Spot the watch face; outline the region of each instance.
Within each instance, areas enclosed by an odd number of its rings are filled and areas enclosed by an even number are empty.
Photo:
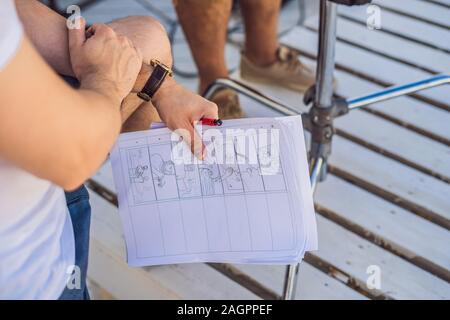
[[[166,75],[167,77],[168,71],[160,65],[156,65],[154,70],[152,74],[153,77],[153,74],[156,78],[162,80]]]
[[[171,74],[171,71],[165,66],[159,63],[158,61],[152,60],[151,65],[155,67],[153,71],[141,92],[137,94],[142,100],[149,102],[156,93],[161,86],[167,76]]]
[[[169,76],[172,76],[173,74],[171,68],[164,64],[159,61],[159,60],[154,59],[152,60],[151,61],[151,65],[156,68],[158,66],[162,68],[166,71]]]

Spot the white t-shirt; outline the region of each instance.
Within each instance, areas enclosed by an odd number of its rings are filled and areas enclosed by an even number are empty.
[[[63,291],[69,276],[68,272],[74,263],[75,251],[73,230],[63,190],[49,182],[38,178],[16,167],[2,159],[0,153],[0,299],[57,299]],[[23,28],[18,18],[13,0],[0,0],[0,74],[14,56],[20,46],[23,35]]]

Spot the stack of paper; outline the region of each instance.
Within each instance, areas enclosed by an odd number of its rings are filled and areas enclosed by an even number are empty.
[[[203,162],[195,159],[179,136],[165,128],[122,134],[112,152],[111,159],[119,201],[119,208],[126,242],[128,263],[133,266],[142,266],[179,263],[210,262],[268,264],[288,264],[301,261],[306,251],[317,249],[317,233],[301,117],[297,116],[272,119],[247,119],[227,121],[220,127],[202,127],[202,137],[207,148],[207,157]]]

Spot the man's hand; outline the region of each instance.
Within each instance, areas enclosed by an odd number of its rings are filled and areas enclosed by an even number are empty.
[[[142,56],[140,52],[127,37],[123,36],[117,35],[113,29],[103,24],[97,24],[93,26],[85,33],[85,21],[81,18],[80,28],[69,30],[69,47],[72,66],[73,71],[81,84],[81,88],[93,90],[111,99],[115,105],[119,105],[132,89],[142,65]]]
[[[203,117],[207,118],[218,119],[218,113],[217,105],[192,92],[188,91],[171,79],[166,79],[166,83],[159,89],[154,98],[153,102],[161,118],[171,130],[183,129],[178,131],[191,148],[192,152],[200,159],[204,159],[205,155],[205,148],[202,141],[193,125]]]

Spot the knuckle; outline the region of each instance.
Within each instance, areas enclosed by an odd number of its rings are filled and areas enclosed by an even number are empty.
[[[121,35],[119,35],[118,38],[119,42],[123,44],[127,44],[129,43],[127,38],[125,36]]]
[[[115,31],[110,27],[105,24],[102,24],[101,27],[102,31],[108,36],[112,36],[116,35]]]
[[[218,107],[216,103],[212,102],[209,102],[208,105],[209,108],[214,111],[218,111]]]

